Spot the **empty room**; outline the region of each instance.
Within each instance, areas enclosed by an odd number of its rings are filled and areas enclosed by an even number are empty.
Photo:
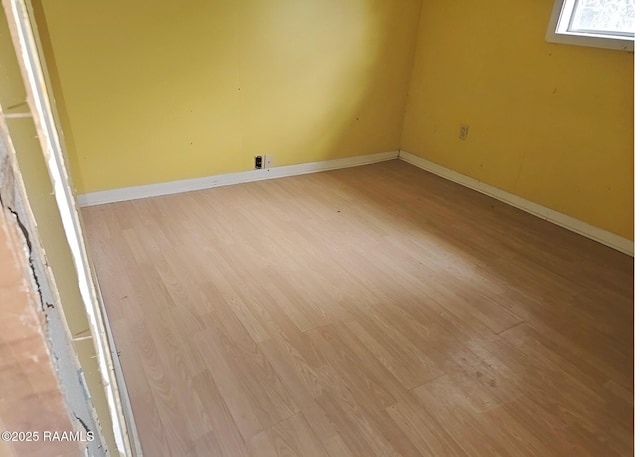
[[[32,245],[37,238],[54,288],[62,289],[38,313],[58,313],[86,394],[87,420],[75,409],[63,368],[55,368],[73,427],[95,432],[92,455],[255,457],[633,456],[634,208],[633,1],[619,1],[275,0],[150,1],[4,0],[4,24],[15,47],[16,72],[26,89],[14,100],[0,92],[3,134],[33,213]],[[46,207],[54,209],[60,238],[50,237]],[[51,335],[54,316],[43,320],[43,335]],[[38,442],[52,452],[61,444]]]

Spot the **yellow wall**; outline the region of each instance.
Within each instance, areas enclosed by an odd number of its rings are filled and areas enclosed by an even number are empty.
[[[633,54],[617,51],[547,43],[544,38],[554,0],[497,0],[493,2],[425,0],[423,4],[401,145],[403,149],[449,168],[629,239],[633,239]],[[467,141],[458,140],[458,130],[462,122],[471,126]]]
[[[154,0],[89,2],[81,0],[42,0],[45,21],[38,25],[48,30],[43,37],[48,64],[56,92],[75,184],[79,193],[253,169],[253,155],[273,154],[275,166],[339,158],[398,149],[415,36],[421,0],[338,0],[182,1]]]
[[[420,0],[338,0],[184,1],[86,2],[79,0],[41,0],[44,14],[40,21],[46,54],[78,193],[252,169],[253,155],[273,153],[276,166],[393,150],[398,147],[507,191],[630,239],[633,235],[633,53],[547,43],[543,40],[554,0],[485,2],[425,0],[420,14]],[[470,134],[465,142],[457,139],[459,124],[470,124]]]

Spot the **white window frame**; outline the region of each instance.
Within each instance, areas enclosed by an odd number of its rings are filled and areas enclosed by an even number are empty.
[[[558,43],[593,47],[629,51],[634,51],[634,37],[622,36],[611,34],[601,34],[569,31],[569,26],[574,7],[576,0],[555,0],[546,36],[546,41],[553,43]]]

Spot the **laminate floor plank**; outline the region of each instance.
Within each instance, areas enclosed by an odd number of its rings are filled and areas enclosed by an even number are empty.
[[[355,457],[355,455],[348,447],[340,435],[335,435],[335,436],[323,442],[325,448],[329,456],[336,457]]]
[[[397,160],[372,165],[85,208],[82,214],[91,255],[107,309],[145,455],[192,457],[479,457],[632,456],[633,450],[633,259],[490,198]]]
[[[521,441],[511,439],[513,435],[483,420],[484,416],[469,409],[463,390],[458,387],[454,378],[445,375],[421,386],[414,390],[426,408],[452,437],[464,450],[468,456],[536,456],[535,452],[523,445]]]

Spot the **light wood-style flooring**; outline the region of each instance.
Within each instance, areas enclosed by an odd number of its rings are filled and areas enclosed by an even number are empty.
[[[631,258],[475,192],[446,181],[403,162],[397,160],[367,166],[87,208],[82,213],[146,457],[313,457],[632,456],[633,440],[633,263]]]

